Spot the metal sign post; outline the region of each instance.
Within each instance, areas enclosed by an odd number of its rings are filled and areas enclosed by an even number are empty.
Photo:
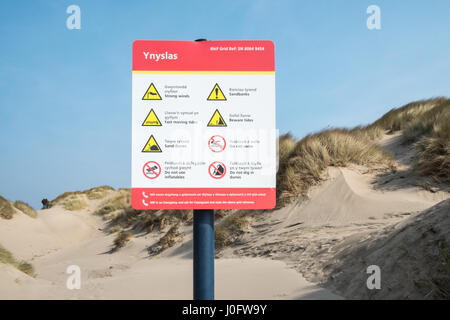
[[[194,300],[214,300],[214,257],[215,253],[214,249],[214,210],[194,210],[193,213],[194,217],[193,230],[194,235],[193,240],[193,294]],[[205,41],[207,39],[197,39],[196,42]]]
[[[195,300],[214,300],[214,209],[270,209],[276,206],[276,162],[275,59],[273,42],[262,40],[240,40],[208,41],[200,39],[196,41],[183,41],[135,40],[132,47],[132,131],[131,204],[135,210],[194,210],[193,241],[193,295]]]
[[[194,217],[193,230],[194,234],[193,241],[193,292],[194,300],[214,300],[214,210],[194,210]]]

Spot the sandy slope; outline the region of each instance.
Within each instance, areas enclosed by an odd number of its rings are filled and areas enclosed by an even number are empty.
[[[427,263],[434,260],[431,246],[424,245],[419,236],[440,225],[440,231],[429,237],[435,244],[449,236],[448,224],[450,205],[448,192],[424,188],[424,179],[413,174],[409,168],[414,150],[410,147],[402,145],[398,135],[384,137],[381,144],[392,151],[399,164],[397,171],[383,174],[372,172],[363,167],[329,168],[327,181],[311,189],[309,195],[282,209],[261,214],[254,218],[251,228],[237,244],[220,252],[216,264],[216,297],[220,299],[278,299],[337,298],[341,295],[347,298],[423,298],[426,292],[415,284],[416,279],[427,281],[430,271],[415,274],[412,269],[402,267],[403,263],[415,264],[421,270],[437,270],[435,265]],[[183,241],[158,256],[150,258],[147,249],[162,235],[153,233],[137,237],[115,254],[109,254],[114,236],[103,233],[104,222],[91,213],[98,202],[91,201],[89,209],[78,212],[68,212],[59,207],[39,211],[37,220],[20,213],[11,220],[0,220],[0,243],[17,257],[32,262],[38,275],[34,280],[10,266],[0,265],[0,298],[79,299],[191,299],[192,293],[192,226],[182,227]],[[377,293],[367,291],[365,269],[370,263],[382,266],[383,279],[389,279],[389,284],[383,283],[383,289]],[[82,290],[66,290],[66,268],[73,264],[80,266],[82,271]],[[330,290],[323,289],[311,283],[318,283]]]
[[[442,225],[443,238],[449,237],[450,203],[450,194],[446,191],[427,190],[423,186],[425,178],[414,175],[410,170],[411,154],[414,150],[407,146],[402,146],[399,135],[385,136],[381,143],[391,149],[399,163],[399,168],[396,172],[378,174],[361,167],[339,168],[329,168],[327,173],[329,178],[321,185],[313,188],[307,197],[272,213],[263,214],[252,223],[252,230],[245,235],[240,245],[226,250],[222,253],[223,257],[243,256],[254,257],[264,257],[283,261],[300,272],[307,280],[318,283],[347,298],[425,298],[427,294],[413,283],[433,276],[429,265],[433,255],[429,250],[437,251],[430,246],[418,246],[421,242],[415,236],[424,233],[416,223],[417,219],[427,222],[427,218],[430,213],[439,213],[437,218],[430,219],[429,224],[437,228]],[[367,274],[365,269],[373,263],[385,267],[384,279],[390,279],[390,291],[370,292],[366,287]],[[415,252],[417,268],[427,270],[420,273],[405,273],[402,264],[411,263],[414,259],[407,261],[406,256],[393,252]],[[399,228],[405,228],[409,226],[404,234],[405,243],[398,241],[393,245],[381,240]],[[358,248],[376,246],[378,250],[374,256]],[[391,285],[394,279],[397,285]]]
[[[33,279],[9,265],[0,265],[0,299],[192,299],[192,247],[187,234],[185,245],[168,251],[161,257],[149,258],[146,248],[157,238],[149,235],[138,237],[117,253],[109,254],[114,236],[106,235],[100,230],[104,222],[86,211],[68,212],[59,207],[38,211],[39,219],[32,219],[20,212],[11,220],[0,220],[0,242],[18,258],[30,261],[35,268],[37,277]],[[305,299],[311,298],[334,299],[339,297],[306,281],[294,270],[287,267],[284,263],[257,258],[259,259],[221,259],[216,262],[216,298],[221,299]],[[68,276],[65,271],[69,265],[78,265],[82,272],[82,286],[80,290],[67,290],[66,283]]]

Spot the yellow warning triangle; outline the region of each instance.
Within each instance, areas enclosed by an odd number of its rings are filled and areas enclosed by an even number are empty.
[[[162,99],[153,83],[151,83],[149,87],[143,97],[142,100],[162,100]]]
[[[227,126],[223,118],[218,110],[219,109],[216,109],[207,126],[210,127],[225,127]]]
[[[162,125],[153,109],[151,109],[151,110],[144,121],[142,125],[143,126],[162,126]]]
[[[153,135],[151,135],[149,139],[143,149],[142,152],[162,152],[162,151],[155,139]]]
[[[227,100],[225,96],[217,83],[216,83],[207,99],[208,100],[219,101],[223,101]]]

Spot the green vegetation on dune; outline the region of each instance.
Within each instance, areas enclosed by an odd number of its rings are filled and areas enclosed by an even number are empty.
[[[413,102],[399,108],[393,108],[379,119],[368,127],[378,127],[384,130],[388,130],[392,132],[403,130],[407,130],[416,123],[423,120],[423,116],[429,113],[430,110],[448,101],[446,98],[441,97],[437,98]]]
[[[101,186],[99,187],[95,187],[87,190],[81,191],[66,192],[60,195],[50,202],[52,206],[58,205],[62,205],[65,210],[74,211],[85,209],[88,205],[87,200],[97,200],[105,198],[106,196],[115,191],[115,189],[109,186]]]
[[[72,197],[68,197],[63,203],[63,206],[65,210],[72,211],[76,211],[81,210],[86,208],[88,204],[87,203],[83,198]]]
[[[442,98],[435,98],[411,103],[390,111],[374,123],[367,126],[350,129],[336,129],[326,130],[309,135],[298,141],[289,134],[281,136],[279,140],[279,170],[277,176],[277,206],[283,206],[299,196],[306,194],[310,187],[322,181],[322,174],[328,166],[346,166],[350,164],[364,165],[370,167],[375,166],[388,168],[394,164],[392,158],[388,152],[376,144],[376,139],[380,137],[386,132],[392,133],[401,130],[405,143],[413,143],[417,147],[418,153],[413,169],[422,174],[433,177],[437,182],[450,182],[450,99]]]
[[[323,178],[323,173],[326,168],[330,166],[339,166],[343,167],[352,164],[371,166],[380,166],[388,167],[393,164],[392,156],[380,147],[372,140],[376,135],[376,129],[358,127],[352,130],[346,129],[334,129],[322,131],[315,134],[309,135],[296,142],[289,134],[280,137],[279,144],[280,163],[277,178],[277,199],[278,206],[282,206],[296,198],[300,195],[305,195],[310,187],[320,182]]]
[[[245,231],[249,226],[251,222],[251,219],[254,214],[257,214],[256,211],[246,210],[242,210],[232,213],[227,216],[216,226],[215,231],[215,245],[216,249],[221,249],[235,242]]]
[[[439,182],[450,182],[450,99],[441,97],[436,99],[423,100],[411,103],[397,109],[393,109],[371,125],[373,127],[378,127],[393,132],[401,130],[405,143],[414,143],[418,150],[418,155],[414,165],[414,169],[423,175],[430,176]]]
[[[31,264],[24,261],[16,261],[16,260],[11,253],[1,246],[0,247],[0,263],[9,264],[13,266],[22,272],[26,273],[28,275],[34,277],[34,269],[32,265]]]
[[[14,209],[12,204],[6,199],[1,196],[0,197],[0,217],[4,219],[12,219],[14,213]]]
[[[130,232],[124,231],[120,231],[122,232],[119,232],[114,240],[113,245],[113,247],[111,251],[114,252],[125,246],[127,242],[129,242],[130,239],[134,237],[134,235]]]
[[[37,216],[37,212],[30,206],[26,203],[21,201],[15,201],[13,205],[15,205],[13,206],[27,215],[33,218],[36,218]]]
[[[113,195],[102,202],[94,214],[98,215],[108,222],[106,229],[107,233],[117,233],[113,246],[112,252],[117,251],[131,239],[130,234],[136,233],[167,232],[161,238],[159,242],[160,246],[159,250],[163,250],[173,245],[174,237],[178,236],[178,228],[172,228],[177,225],[186,224],[191,224],[193,215],[192,210],[136,210],[131,207],[131,193],[130,189],[119,189]]]
[[[297,141],[290,133],[279,137],[279,169],[277,173],[277,206],[282,207],[301,196],[306,195],[309,189],[326,178],[324,173],[329,166],[343,167],[351,165],[362,165],[375,170],[393,169],[395,162],[390,154],[376,142],[386,133],[392,133],[401,130],[405,143],[412,143],[417,147],[418,153],[413,169],[425,175],[431,176],[438,181],[449,181],[450,174],[449,170],[450,112],[450,101],[444,97],[414,102],[390,111],[374,123],[349,129],[344,128],[328,129],[309,135]],[[173,245],[179,233],[180,226],[192,223],[192,210],[134,210],[131,206],[131,189],[117,189],[107,186],[102,186],[82,191],[66,192],[51,201],[52,205],[61,205],[67,210],[79,210],[85,208],[88,200],[103,199],[95,213],[107,221],[106,231],[117,235],[112,251],[120,249],[134,233],[145,233],[158,232],[163,234],[159,242],[158,250],[163,250]],[[224,248],[237,240],[248,228],[252,219],[252,211],[233,211],[219,210],[216,216],[217,221],[223,218],[216,226],[216,248]],[[13,212],[9,202],[0,197],[0,204],[2,217],[11,217]]]

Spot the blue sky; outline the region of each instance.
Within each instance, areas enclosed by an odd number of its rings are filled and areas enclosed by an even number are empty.
[[[251,39],[274,40],[276,48],[277,125],[281,133],[291,131],[297,138],[329,126],[353,126],[371,122],[393,107],[397,107],[414,100],[442,95],[450,96],[450,0],[420,1],[347,0],[343,1],[157,1],[55,1],[9,1],[0,3],[0,170],[0,195],[12,200],[24,200],[37,208],[43,197],[53,198],[63,192],[107,184],[116,187],[130,187],[131,103],[131,43],[137,39],[160,40],[191,40],[202,37],[212,40],[239,40]],[[366,8],[373,3],[381,8],[382,30],[371,31],[366,28]],[[71,3],[81,7],[81,30],[67,30],[66,25],[66,9]]]

